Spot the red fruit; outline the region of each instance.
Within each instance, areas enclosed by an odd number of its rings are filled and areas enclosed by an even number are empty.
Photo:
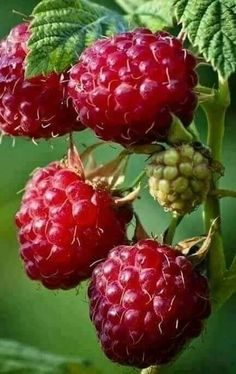
[[[90,276],[96,262],[106,257],[109,250],[118,244],[125,243],[126,239],[126,225],[132,218],[131,214],[124,214],[128,208],[114,208],[112,197],[108,191],[96,188],[87,183],[74,172],[66,168],[61,163],[52,163],[47,167],[37,170],[28,184],[27,183],[20,210],[16,215],[16,223],[19,228],[20,252],[28,275],[31,279],[40,281],[49,289],[68,289],[74,287]]]
[[[171,113],[179,117],[186,127],[191,123],[197,103],[197,98],[193,90],[198,80],[195,72],[196,60],[183,46],[182,42],[165,32],[153,33],[146,29],[137,29],[132,32],[125,33],[106,39],[98,40],[82,54],[79,63],[72,68],[70,73],[69,94],[73,99],[75,107],[79,114],[81,122],[86,126],[92,128],[98,136],[105,140],[111,140],[126,145],[137,143],[148,143],[165,139],[172,121]]]
[[[24,79],[25,67],[25,60],[27,52],[27,42],[30,35],[29,26],[26,22],[13,28],[9,35],[0,45],[0,130],[4,134],[16,136],[27,136],[31,138],[48,138],[63,135],[74,130],[81,130],[82,126],[77,119],[77,114],[73,107],[71,100],[67,99],[66,75],[61,75],[53,73],[45,77],[41,76],[31,79]]]
[[[199,335],[203,328],[203,320],[209,316],[210,312],[209,290],[207,280],[195,271],[188,259],[172,248],[150,239],[140,241],[132,246],[118,246],[110,252],[107,260],[96,267],[93,273],[91,284],[89,290],[91,319],[95,325],[104,352],[110,359],[123,365],[128,365],[142,368],[154,365],[169,363],[190,339]]]

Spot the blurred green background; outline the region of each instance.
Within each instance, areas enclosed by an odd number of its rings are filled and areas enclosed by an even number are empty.
[[[1,172],[0,183],[0,338],[16,340],[43,350],[66,355],[73,355],[89,359],[105,374],[132,373],[133,369],[119,367],[109,362],[103,355],[96,340],[95,332],[89,320],[88,313],[88,305],[85,287],[81,287],[78,295],[76,291],[54,293],[46,290],[26,278],[19,259],[15,228],[13,221],[13,217],[19,205],[20,195],[16,193],[22,189],[30,173],[35,167],[44,165],[52,160],[59,159],[65,154],[67,143],[65,138],[48,142],[42,142],[36,147],[32,142],[16,138],[16,145],[12,147],[12,139],[4,138],[0,150],[0,168]],[[236,373],[236,296],[225,305],[223,309],[211,318],[202,337],[198,339],[182,354],[173,367],[169,369],[169,373]],[[221,183],[224,188],[235,188],[236,182],[236,113],[232,107],[228,117],[225,142],[224,161],[226,168],[226,174]],[[150,233],[160,234],[168,224],[170,217],[167,213],[163,213],[148,195],[147,190],[142,193],[142,199],[135,204],[144,224]],[[0,0],[0,37],[7,33],[13,25],[20,22],[22,17],[12,12],[13,8],[26,15],[30,13],[37,0]],[[223,203],[223,226],[228,262],[236,251],[236,237],[235,233],[236,215],[236,200],[225,199]],[[202,234],[202,229],[199,210],[183,220],[176,239]],[[135,156],[130,164],[128,177],[130,181],[139,172],[143,157]],[[76,134],[76,141],[78,145],[93,143],[94,139],[90,133]],[[101,161],[116,152],[115,148],[108,147],[100,150],[97,156]],[[204,136],[206,124],[204,117],[200,111],[197,122]],[[235,82],[232,82],[233,94],[236,94]],[[203,71],[203,78],[209,75]],[[112,3],[107,0],[107,5]]]

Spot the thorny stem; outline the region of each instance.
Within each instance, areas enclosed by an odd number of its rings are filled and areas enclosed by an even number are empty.
[[[204,206],[203,219],[204,219],[205,229],[208,232],[214,219],[218,218],[218,226],[212,239],[211,246],[208,257],[208,275],[212,290],[213,298],[214,296],[214,291],[218,289],[222,282],[226,268],[223,243],[220,218],[221,218],[220,205],[218,196],[209,195]],[[208,122],[208,139],[207,143],[212,153],[212,159],[219,162],[221,161],[223,140],[225,128],[225,114],[230,102],[228,82],[224,80],[219,75],[219,87],[212,99],[202,104],[206,114]],[[212,190],[218,189],[218,181],[213,181]]]

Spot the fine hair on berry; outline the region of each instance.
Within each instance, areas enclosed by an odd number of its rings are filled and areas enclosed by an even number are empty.
[[[137,29],[132,32],[128,32],[99,40],[85,50],[81,56],[79,62],[70,70],[69,94],[72,98],[81,121],[86,126],[92,128],[99,137],[105,140],[111,140],[126,145],[146,143],[165,140],[172,122],[172,113],[182,121],[184,126],[188,126],[192,121],[197,102],[197,97],[194,90],[198,80],[195,70],[196,60],[183,46],[181,41],[166,32],[158,32],[154,33],[146,29]]]
[[[95,268],[89,290],[91,320],[95,325],[102,348],[109,359],[123,365],[128,365],[140,368],[169,363],[183,348],[192,338],[199,336],[203,329],[203,322],[209,315],[211,310],[209,298],[209,291],[207,279],[194,270],[189,260],[179,252],[170,247],[159,244],[156,240],[147,239],[130,246],[119,246],[110,251],[108,258]]]
[[[11,30],[7,38],[0,43],[0,130],[2,134],[16,136],[24,136],[32,138],[47,138],[59,136],[74,131],[83,129],[76,112],[73,107],[71,100],[68,99],[67,92],[67,73],[63,74],[51,73],[46,76],[39,76],[29,79],[25,78],[26,57],[28,50],[27,45],[30,35],[29,23],[22,23]]]
[[[16,224],[19,229],[20,252],[27,275],[32,279],[40,282],[49,289],[67,289],[75,287],[82,281],[90,277],[95,264],[105,258],[109,250],[118,244],[126,244],[126,226],[132,218],[132,212],[130,208],[125,206],[119,208],[114,205],[113,199],[109,191],[92,185],[79,176],[75,171],[69,169],[59,162],[50,164],[46,167],[37,170],[26,186],[20,209],[16,215]]]

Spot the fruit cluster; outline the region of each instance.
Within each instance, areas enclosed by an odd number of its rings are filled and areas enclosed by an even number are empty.
[[[129,240],[127,227],[133,218],[132,202],[137,194],[118,187],[122,177],[118,175],[120,163],[114,162],[106,167],[95,167],[92,172],[84,167],[80,157],[71,145],[67,158],[36,170],[25,188],[20,209],[16,215],[16,224],[19,230],[20,253],[27,275],[33,280],[39,281],[49,289],[67,289],[75,287],[92,275],[92,279],[89,287],[90,315],[105,354],[111,359],[121,364],[142,368],[152,365],[168,363],[174,358],[190,339],[197,336],[202,332],[204,320],[209,316],[211,310],[208,283],[206,278],[191,264],[190,260],[174,247],[153,239]],[[196,86],[198,81],[195,57],[185,49],[181,41],[166,32],[153,33],[146,29],[138,29],[105,39],[98,40],[82,54],[77,64],[61,74],[54,73],[29,79],[24,78],[28,48],[27,44],[31,31],[28,22],[14,28],[0,44],[0,129],[3,135],[22,136],[33,138],[48,138],[66,134],[89,127],[104,141],[112,140],[124,146],[126,155],[131,153],[130,147],[142,144],[149,146],[160,142],[168,148],[153,155],[147,170],[151,195],[163,206],[181,216],[190,212],[205,199],[211,187],[212,171],[210,158],[192,144],[168,145],[168,137],[174,118],[178,119],[185,129],[191,124],[197,104]]]

